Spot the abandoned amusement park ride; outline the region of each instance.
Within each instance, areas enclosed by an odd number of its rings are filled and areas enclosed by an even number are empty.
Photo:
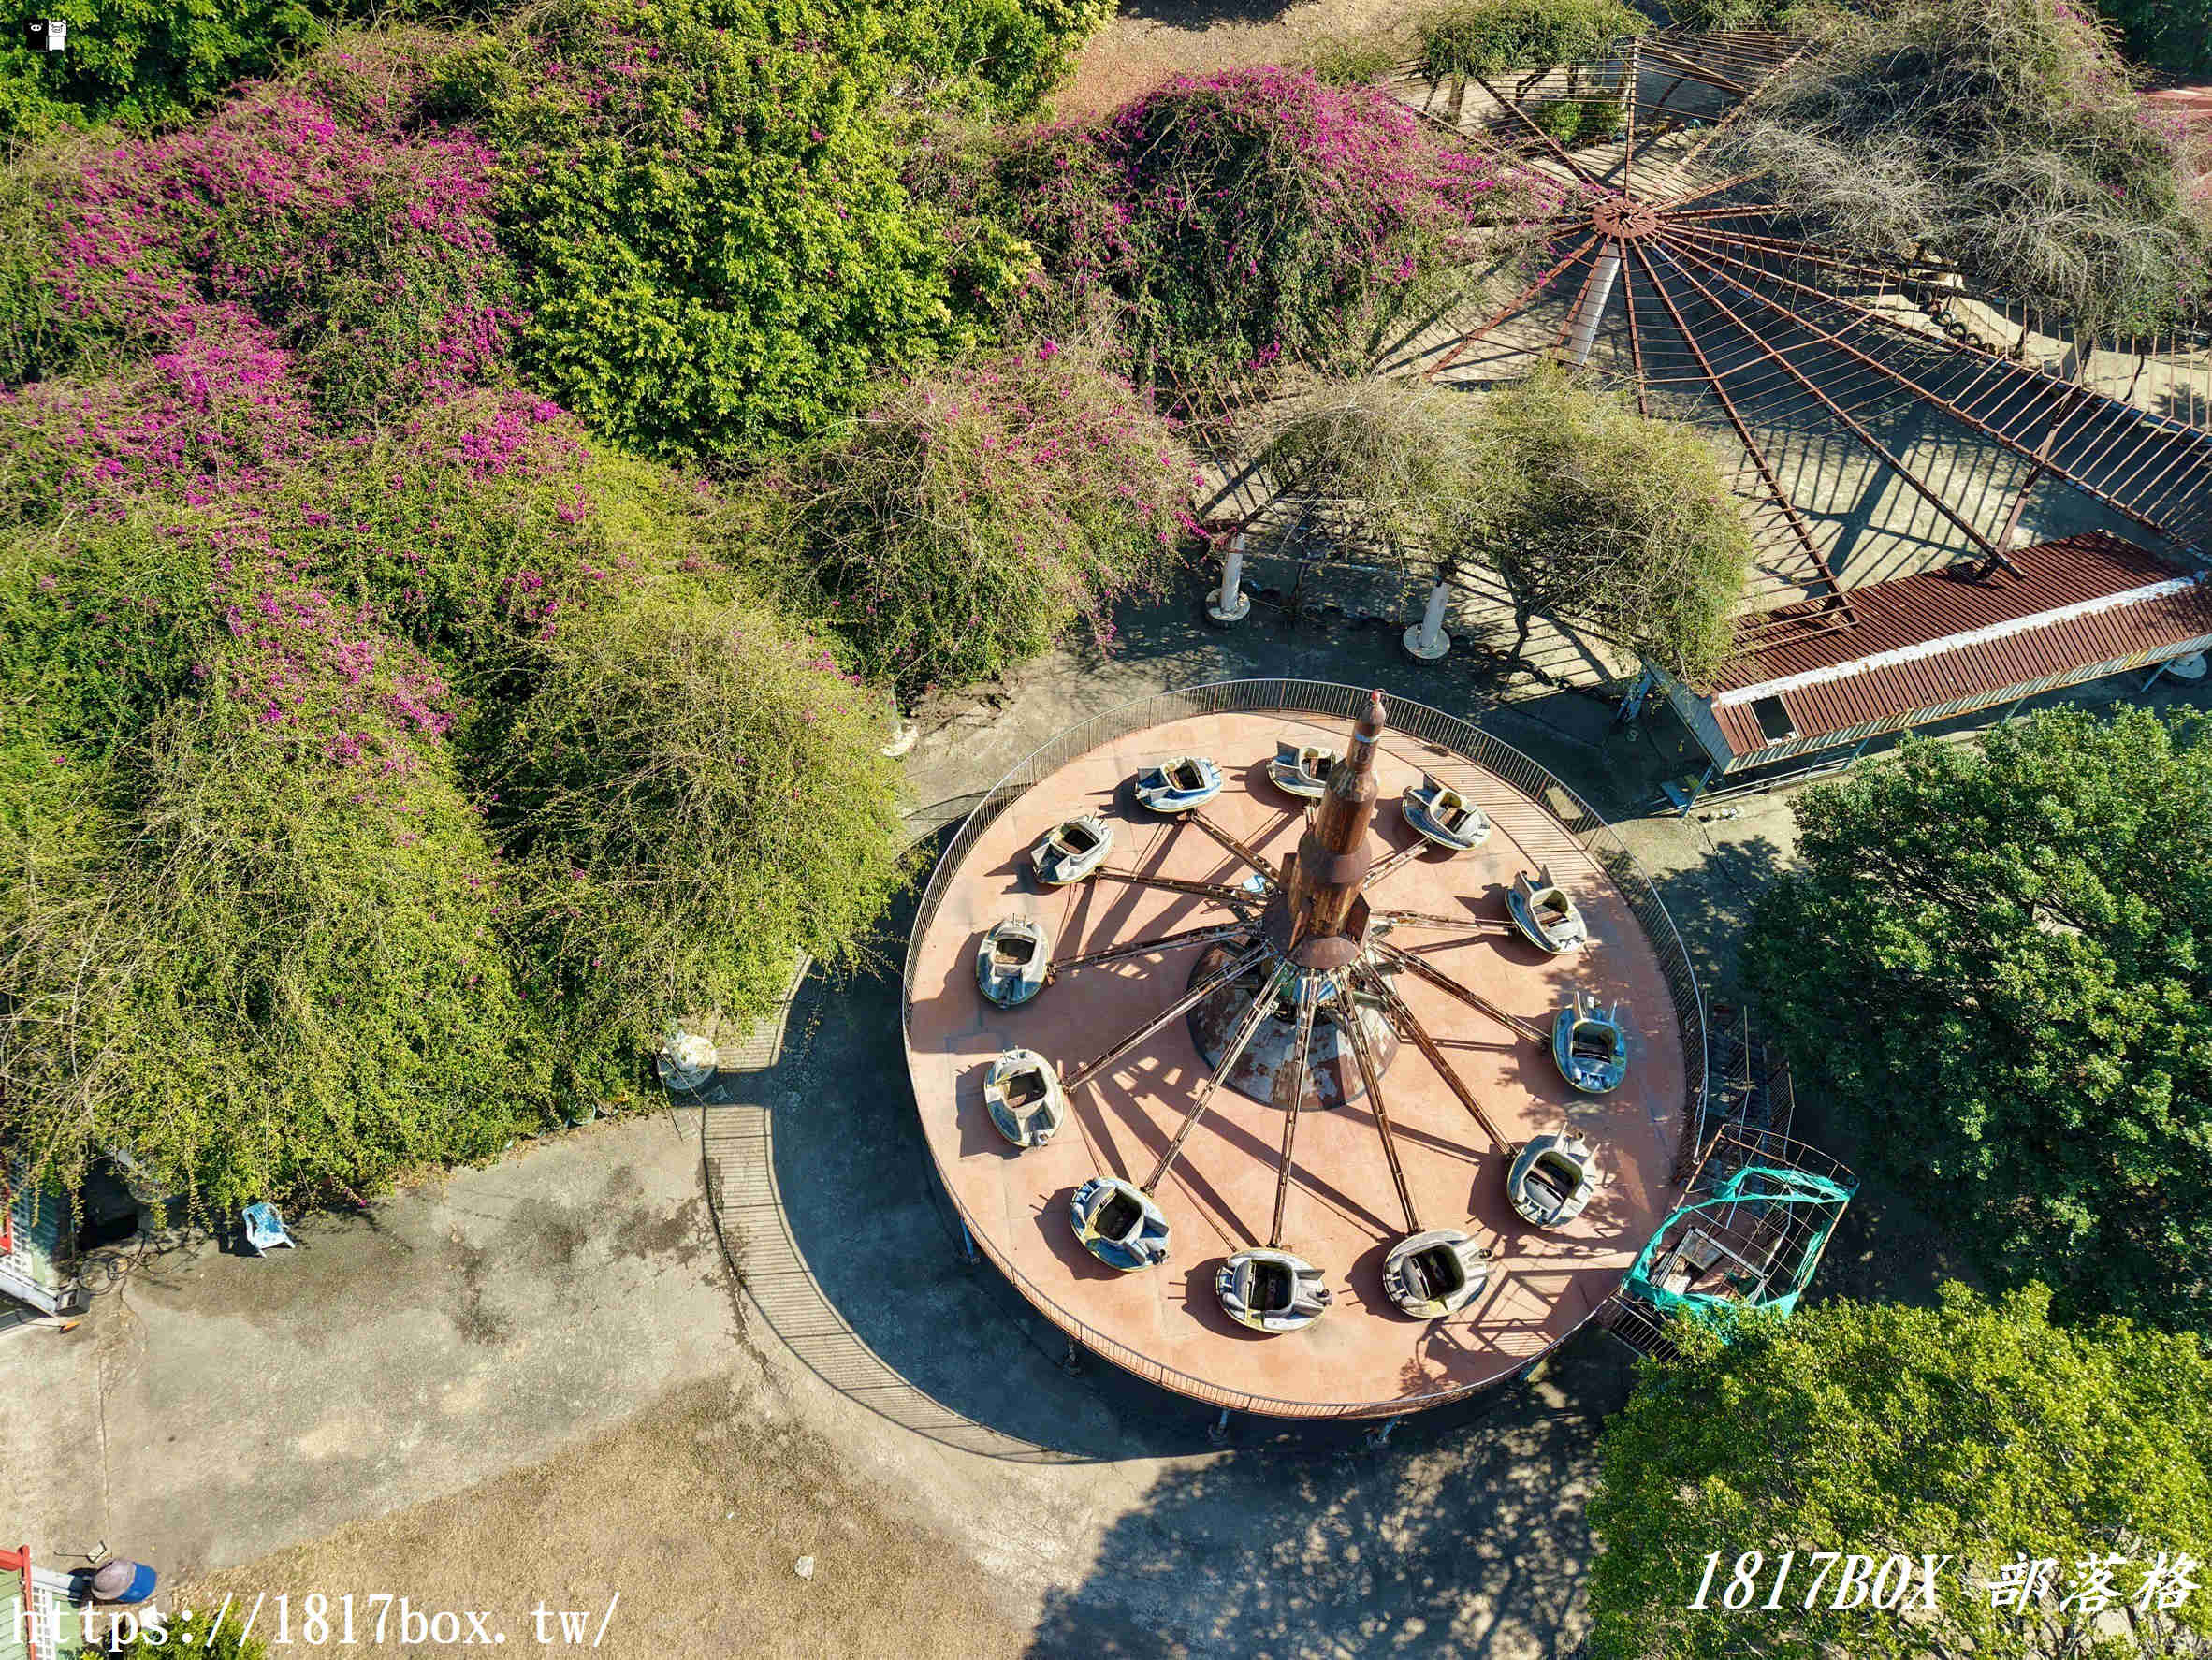
[[[1393,1415],[1519,1375],[1624,1292],[1632,1269],[1673,1299],[1643,1295],[1642,1325],[1711,1306],[1795,1299],[1850,1191],[1847,1172],[1777,1230],[1767,1197],[1792,1162],[1780,1138],[1710,1134],[1703,1007],[1671,921],[1608,829],[1535,764],[1450,717],[1404,705],[1397,732],[1380,694],[1294,682],[1244,682],[1157,698],[1065,734],[984,800],[939,860],[910,943],[905,1007],[909,1058],[925,1136],[968,1236],[1070,1340],[1160,1384],[1219,1406],[1282,1416]],[[1682,1227],[1678,1202],[1729,1176],[1732,1202],[1696,1227]],[[1651,1247],[1669,1230],[1696,1240],[1660,1261]],[[1726,1170],[1703,1169],[1724,1140]]]

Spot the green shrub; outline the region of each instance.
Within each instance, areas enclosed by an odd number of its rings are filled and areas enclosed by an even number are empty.
[[[245,1618],[235,1609],[226,1616],[217,1615],[218,1623],[211,1628],[204,1613],[188,1626],[172,1615],[165,1620],[159,1633],[145,1625],[120,1639],[111,1636],[116,1623],[109,1618],[101,1622],[100,1645],[87,1653],[170,1656],[188,1652],[200,1660],[269,1660],[268,1646],[247,1630]]]
[[[1304,65],[1317,80],[1331,86],[1346,87],[1377,82],[1394,72],[1406,58],[1404,43],[1389,35],[1327,37],[1308,48]]]
[[[1626,125],[1623,106],[1616,99],[1605,97],[1560,97],[1535,101],[1523,106],[1533,122],[1566,148],[1604,142],[1619,136]]]
[[[524,366],[590,426],[648,455],[735,461],[789,447],[833,426],[857,407],[879,366],[899,367],[927,356],[954,334],[941,253],[926,217],[910,203],[879,115],[884,64],[846,37],[818,38],[828,21],[790,25],[736,0],[573,0],[540,17],[529,48],[550,66],[527,72],[520,92],[502,102],[492,129],[515,163],[502,209],[507,241],[525,269]]]
[[[1177,518],[1196,480],[1191,459],[1167,423],[1148,414],[1127,383],[1102,371],[1089,356],[1046,342],[975,367],[949,368],[896,386],[847,442],[812,459],[784,480],[794,540],[871,674],[890,677],[910,695],[929,684],[990,678],[1045,649],[1080,617],[1107,637],[1106,606],[1120,594],[1157,587],[1171,565]]]
[[[1517,605],[1522,647],[1534,614],[1550,615],[1581,623],[1695,681],[1714,672],[1732,648],[1731,619],[1752,559],[1752,543],[1711,447],[1695,428],[1640,416],[1630,401],[1550,370],[1485,394],[1469,497],[1468,552],[1499,572]]]
[[[500,945],[497,861],[431,736],[434,676],[393,642],[349,630],[327,653],[319,643],[331,614],[299,590],[269,587],[281,621],[246,611],[245,633],[210,655],[206,692],[178,705],[127,758],[135,801],[95,818],[71,813],[72,835],[42,823],[6,837],[0,895],[0,980],[7,984],[0,1137],[73,1186],[96,1150],[125,1150],[159,1187],[189,1193],[202,1213],[224,1214],[253,1199],[373,1187],[415,1166],[488,1158],[546,1109],[545,1047]]]
[[[1431,572],[1466,549],[1468,499],[1482,406],[1465,395],[1421,380],[1371,376],[1292,386],[1262,415],[1253,459],[1278,489],[1328,504],[1339,517],[1335,522],[1367,550],[1390,562]]]
[[[190,668],[216,631],[220,611],[210,596],[204,554],[138,516],[120,524],[93,521],[0,538],[0,723],[39,750],[63,751],[74,764],[101,764],[142,736],[172,698],[195,686]]]
[[[140,131],[182,118],[220,95],[236,81],[266,74],[289,53],[323,38],[315,7],[294,0],[241,0],[223,6],[173,4],[164,0],[72,0],[72,4],[48,9],[71,14],[65,51],[53,55],[29,50],[20,21],[14,18],[0,48],[0,144],[18,144],[58,127],[107,119]]]
[[[544,647],[544,668],[489,763],[499,796],[494,817],[513,856],[511,927],[556,983],[561,1045],[578,1068],[611,1051],[617,1060],[656,1041],[671,1018],[714,1012],[741,1020],[765,1012],[786,985],[797,952],[835,968],[850,965],[909,869],[896,811],[897,766],[877,753],[888,728],[884,701],[838,669],[830,652],[765,612],[665,585],[640,590],[588,615]]]
[[[1745,949],[1763,1019],[1785,1046],[1797,1076],[1858,1121],[1872,1155],[2004,1284],[2051,1283],[2070,1315],[2118,1312],[2147,1323],[2201,1332],[2212,1311],[2212,750],[2203,721],[2127,709],[2108,721],[2074,709],[1993,728],[1972,746],[1915,742],[1893,760],[1797,799],[1798,866],[1761,896]]]
[[[1811,33],[1824,26],[1826,20],[1844,8],[1835,0],[1664,0],[1669,19],[1679,27],[1710,32],[1750,30],[1795,34]]]
[[[2212,4],[2205,0],[2103,0],[2098,10],[2120,29],[2127,49],[2137,60],[2174,74],[2200,77],[2212,72]]]
[[[2176,119],[2151,116],[2131,84],[2127,68],[2090,21],[2058,0],[1909,0],[1893,9],[1839,19],[1823,51],[1807,56],[1715,144],[1716,166],[1768,178],[1779,198],[1821,223],[1845,247],[1882,260],[1929,255],[1955,265],[1972,284],[2098,332],[2155,332],[2203,303],[2212,289],[2212,223],[2188,189],[2195,144]]]
[[[898,62],[917,69],[959,103],[977,103],[1000,114],[1019,114],[1034,109],[1065,75],[1076,52],[1113,11],[1113,0],[905,0],[883,7],[883,50]]]
[[[2082,1332],[2051,1325],[2040,1289],[1988,1303],[1953,1283],[1938,1308],[1835,1302],[1746,1324],[1725,1347],[1696,1330],[1681,1362],[1643,1365],[1629,1406],[1606,1426],[1589,1518],[1600,1550],[1588,1578],[1591,1659],[1916,1660],[1970,1654],[1987,1660],[2192,1653],[2188,1638],[2166,1648],[2153,1629],[2206,1631],[2212,1612],[2201,1595],[2116,1631],[2067,1597],[2087,1589],[2086,1565],[2111,1563],[2119,1618],[2136,1599],[2154,1563],[2166,1568],[2212,1525],[2212,1367],[2198,1342],[2106,1321]],[[1906,1558],[1911,1590],[1880,1608],[1836,1589],[1846,1565],[1813,1552]],[[1992,1600],[1999,1574],[2042,1558],[2051,1587],[2020,1609]],[[1755,1594],[1724,1604],[1741,1551],[1758,1552]],[[1714,1551],[1719,1568],[1702,1599],[1698,1586]],[[1921,1590],[1928,1558],[1936,1567],[1932,1601]]]
[[[1510,72],[1531,73],[1600,57],[1617,38],[1647,33],[1651,22],[1623,0],[1467,0],[1432,11],[1419,22],[1417,36],[1421,71],[1432,82]]]

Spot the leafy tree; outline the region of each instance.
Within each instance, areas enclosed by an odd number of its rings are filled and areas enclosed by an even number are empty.
[[[2059,0],[1908,0],[1897,7],[1836,16],[1822,51],[1808,54],[1714,145],[1716,166],[1769,178],[1778,197],[1821,222],[1846,245],[1880,258],[1932,255],[1956,266],[1972,283],[2097,330],[2152,332],[2205,303],[2212,285],[2212,222],[2190,192],[2196,144],[2180,123],[2149,116],[2126,67],[2093,20]]]
[[[924,73],[959,103],[976,103],[999,114],[1020,114],[1034,109],[1066,74],[1077,51],[1113,11],[1113,0],[906,0],[882,7],[885,51]]]
[[[792,447],[832,428],[859,406],[878,371],[921,361],[955,336],[941,249],[903,187],[878,107],[890,66],[869,48],[872,22],[795,6],[755,7],[743,0],[574,0],[535,19],[514,93],[497,100],[489,128],[514,163],[502,213],[505,241],[526,270],[523,363],[556,397],[597,430],[648,456],[734,462]]]
[[[2202,720],[2127,708],[2108,721],[2065,709],[1993,729],[1973,745],[1909,743],[1895,759],[1798,797],[1798,865],[1760,897],[1745,950],[1765,1020],[1785,1045],[1796,1071],[1859,1120],[1875,1158],[1929,1206],[2001,1283],[2053,1282],[2069,1315],[2116,1311],[2152,1324],[2201,1332],[2212,1318],[2212,753]]]
[[[1693,428],[1642,417],[1623,397],[1594,389],[1562,371],[1546,370],[1485,395],[1468,488],[1466,546],[1469,555],[1496,568],[1516,604],[1521,651],[1537,613],[1576,621],[1695,680],[1715,670],[1730,648],[1729,619],[1740,594],[1753,546],[1710,447]]]
[[[848,440],[811,458],[783,479],[793,544],[872,672],[910,694],[934,682],[988,678],[1042,651],[1081,617],[1110,638],[1106,609],[1115,597],[1157,587],[1171,565],[1179,518],[1196,481],[1193,461],[1170,423],[1148,411],[1127,382],[1102,370],[1091,354],[1047,342],[971,364],[951,367],[895,386]]]
[[[1786,1321],[1754,1317],[1724,1347],[1712,1333],[1685,1329],[1690,1349],[1670,1366],[1644,1361],[1630,1405],[1607,1427],[1589,1519],[1600,1548],[1589,1580],[1591,1660],[2026,1660],[2029,1656],[2143,1653],[2177,1625],[2212,1631],[2212,1608],[2200,1593],[2170,1613],[2126,1614],[2153,1564],[2199,1548],[2212,1527],[2212,1368],[2198,1342],[2107,1320],[2088,1331],[2051,1326],[2042,1289],[2018,1290],[1992,1304],[1953,1283],[1937,1309],[1838,1302],[1809,1306]],[[1900,1612],[1833,1608],[1843,1564],[1835,1565],[1810,1609],[1818,1551],[1904,1559],[1913,1583]],[[2057,1606],[2084,1583],[2083,1563],[2132,1557],[2116,1567],[2122,1632],[2098,1640],[2079,1609]],[[1990,1583],[2020,1557],[2053,1563],[2052,1588],[2026,1610],[1994,1607]],[[1761,1553],[1753,1606],[1723,1607],[1740,1551]],[[1925,1552],[1940,1557],[1934,1609],[1919,1609]],[[1694,1609],[1710,1551],[1720,1558],[1703,1609]],[[1767,1609],[1784,1552],[1795,1553],[1777,1609]]]
[[[45,15],[66,15],[69,24],[65,50],[57,54],[31,51],[18,18],[0,43],[0,145],[20,143],[55,128],[107,118],[138,131],[182,118],[220,95],[239,80],[267,74],[285,54],[322,39],[321,7],[297,0],[250,0],[219,6],[178,4],[171,0],[72,0],[46,7]]]
[[[2200,76],[2212,71],[2212,5],[2205,0],[2104,0],[2097,9],[2120,29],[2129,52],[2138,60],[2174,74]]]

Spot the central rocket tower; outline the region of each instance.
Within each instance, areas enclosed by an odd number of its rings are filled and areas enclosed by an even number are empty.
[[[1365,937],[1370,909],[1361,890],[1373,864],[1368,835],[1378,795],[1375,768],[1379,740],[1387,729],[1387,711],[1378,690],[1353,731],[1347,750],[1331,770],[1325,791],[1295,852],[1287,858],[1283,880],[1263,918],[1262,930],[1270,944],[1302,968],[1319,970],[1339,969],[1360,954]]]

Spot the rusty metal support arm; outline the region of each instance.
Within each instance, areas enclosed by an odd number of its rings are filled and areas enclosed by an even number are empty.
[[[1696,362],[1771,497],[1783,515],[1801,549],[1819,576],[1826,581],[1846,621],[1855,623],[1855,616],[1841,583],[1829,566],[1801,515],[1782,487],[1762,448],[1739,415],[1720,376],[1638,244],[1631,244],[1631,252],[1640,265],[1676,328]]]
[[[1150,1196],[1176,1160],[1215,1094],[1246,1049],[1274,1003],[1284,972],[1280,968],[1267,976],[1251,1005],[1225,1046],[1214,1072],[1197,1093],[1177,1131],[1158,1159],[1141,1189]]]
[[[1480,74],[1470,77],[1487,95],[1515,116],[1581,182],[1596,189],[1604,189],[1599,180],[1585,169],[1557,140],[1520,106],[1519,101],[1496,91]]]
[[[1737,281],[1736,285],[1769,308],[1790,317],[1797,326],[1870,367],[1879,374],[1929,402],[1958,422],[2024,459],[2036,463],[2037,454],[2013,437],[1933,393],[1909,376],[1802,318],[1776,300]],[[2174,531],[2090,483],[2073,471],[2055,463],[2047,463],[2048,473],[2154,531],[2183,541]],[[2100,400],[2117,412],[2150,424],[2148,415],[2023,366],[2014,365],[2018,373],[2045,382],[2048,391],[2062,396],[2071,393]],[[1950,350],[1976,357],[1992,356],[1973,348],[1948,342]],[[1848,310],[1859,309],[1836,297],[1828,297]],[[1868,313],[1869,317],[1880,321],[1879,313]],[[2190,436],[2187,428],[2175,436]]]
[[[1409,1234],[1422,1231],[1389,1118],[1379,1074],[1370,1052],[1364,1028],[1356,1009],[1351,1009],[1338,1029],[1347,1037],[1404,1216]]]
[[[1537,278],[1510,301],[1475,329],[1462,335],[1446,355],[1424,371],[1424,378],[1433,378],[1456,361],[1463,349],[1486,337],[1494,328],[1525,305],[1576,261],[1594,248],[1602,239],[1593,233],[1579,246]]]
[[[1372,890],[1387,876],[1425,851],[1429,844],[1425,842],[1417,842],[1410,846],[1394,851],[1375,863],[1362,881],[1363,890]]]
[[[1248,934],[1251,925],[1244,920],[1230,924],[1203,926],[1078,954],[1053,962],[1048,967],[1048,981],[1069,969],[1108,964],[1130,958],[1188,946],[1219,943]]]
[[[1685,257],[1702,263],[1693,252],[1676,249],[1662,239],[1659,245],[1674,267],[1719,313],[1735,326],[1757,350],[1758,354],[1782,369],[1901,479],[1989,557],[2009,565],[1992,540],[1948,503],[1938,491],[1919,478],[1901,459],[1783,354],[1769,343],[1681,261]],[[1837,342],[1839,348],[1870,362],[1873,360]],[[1834,338],[1807,325],[1811,332],[1826,341]],[[1723,281],[1734,281],[1709,265]],[[1739,282],[1739,290],[1749,293]]]
[[[1503,1025],[1525,1040],[1542,1045],[1549,1043],[1548,1035],[1532,1022],[1507,1012],[1460,982],[1414,954],[1386,941],[1378,942],[1377,949],[1394,964]]]
[[[1096,1059],[1063,1078],[1063,1092],[1071,1094],[1126,1054],[1215,993],[1232,983],[1236,979],[1272,954],[1267,947],[1259,946],[1231,962],[1216,974],[1206,979]]]
[[[1102,867],[1094,873],[1094,879],[1105,879],[1131,885],[1150,887],[1212,900],[1217,903],[1241,909],[1256,906],[1260,903],[1259,896],[1244,890],[1227,885],[1115,870]]]
[[[1183,816],[1226,850],[1261,874],[1270,892],[1278,885],[1277,875],[1266,857],[1207,818],[1201,808],[1192,808]]]
[[[1510,1152],[1512,1143],[1489,1118],[1465,1083],[1407,1006],[1382,976],[1369,972],[1367,976],[1400,1029],[1411,1040],[1499,1152]]]
[[[1311,1037],[1319,998],[1317,976],[1302,975],[1300,979],[1301,1011],[1294,1045],[1291,1093],[1286,1108],[1286,1123],[1279,1155],[1277,1187],[1268,1244],[1270,1248],[1281,1248],[1288,1191],[1292,1183],[1292,1157],[1299,1115],[1309,1070]]]

